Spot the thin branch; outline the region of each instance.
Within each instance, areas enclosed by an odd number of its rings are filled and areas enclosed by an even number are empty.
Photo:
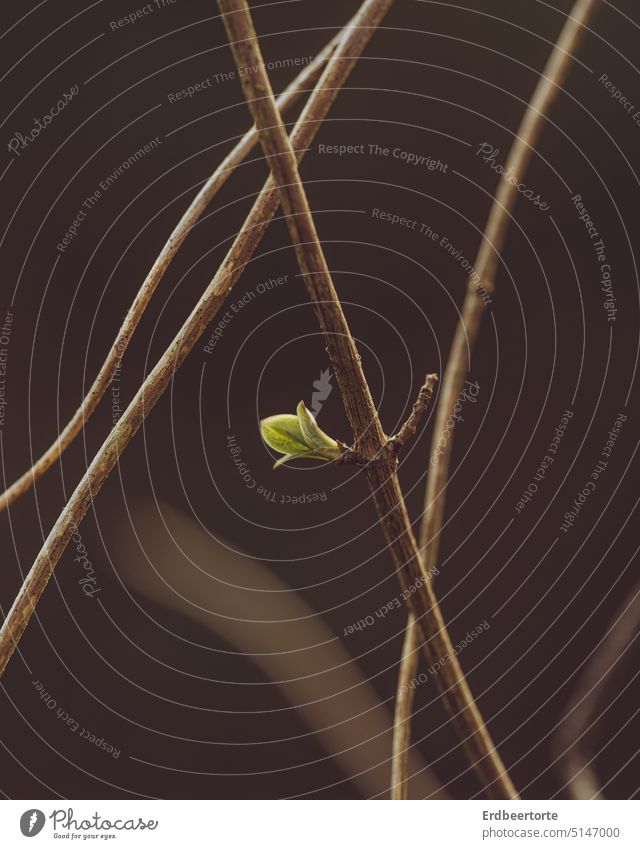
[[[562,765],[564,774],[572,796],[576,799],[604,799],[600,782],[593,766],[593,736],[590,741],[587,736],[599,719],[595,714],[601,699],[604,687],[630,656],[625,656],[640,635],[640,583],[636,583],[615,615],[605,635],[583,670],[576,689],[567,706],[558,729],[555,749],[558,758],[566,757]]]
[[[216,274],[176,336],[146,379],[100,448],[52,529],[25,580],[0,630],[0,677],[4,671],[67,544],[122,453],[170,383],[175,373],[227,298],[267,229],[279,205],[278,193],[271,175],[266,182],[249,215]],[[306,104],[292,132],[291,142],[301,159],[304,155],[349,73],[369,41],[387,5],[380,0],[366,0],[356,15],[342,32],[334,52]]]
[[[390,796],[392,800],[408,800],[409,782],[409,776],[408,772],[411,749],[411,720],[415,689],[411,686],[414,670],[412,658],[417,657],[420,650],[420,633],[418,627],[407,627],[405,630],[395,704],[392,745],[391,783]],[[408,615],[411,621],[415,622],[412,612]]]
[[[405,628],[402,653],[400,661],[394,715],[393,747],[391,798],[398,800],[408,800],[409,777],[408,772],[408,755],[411,744],[411,727],[414,696],[414,689],[408,685],[416,676],[419,663],[419,650],[420,640],[419,629],[414,614],[409,611]],[[425,523],[424,516],[421,525],[421,538]]]
[[[512,210],[518,196],[517,185],[522,180],[545,122],[550,106],[561,89],[588,21],[599,0],[577,0],[568,16],[527,107],[510,150],[504,174],[513,175],[513,180],[501,179],[492,204],[480,246],[473,267],[477,276],[469,279],[461,317],[456,329],[439,396],[430,454],[437,462],[430,462],[419,541],[428,573],[433,574],[437,565],[453,442],[453,431],[443,445],[439,443],[457,402],[470,366],[470,359],[486,306],[482,293],[493,293],[498,260],[504,244]],[[396,729],[398,737],[407,738],[406,717],[411,708],[402,702],[410,697],[405,693],[396,704]],[[403,655],[399,678],[412,680],[418,664],[418,652]],[[407,623],[408,631],[417,627],[410,613]],[[406,787],[406,777],[399,782]],[[405,643],[415,641],[407,636]]]
[[[545,123],[548,110],[561,89],[587,22],[600,0],[577,0],[563,28],[548,60],[528,105],[510,150],[504,174],[511,174],[515,179],[501,179],[490,211],[480,247],[473,267],[486,292],[493,292],[498,261],[503,247],[513,207],[518,196],[517,184],[521,182]],[[485,301],[481,295],[481,288],[474,277],[469,279],[460,322],[457,326],[441,389],[431,447],[431,457],[437,457],[437,463],[431,464],[424,504],[425,521],[420,533],[420,546],[428,565],[433,566],[437,561],[444,511],[445,492],[449,474],[453,438],[448,439],[443,447],[437,445],[457,402],[470,366],[470,359],[485,309]]]
[[[356,449],[370,460],[379,456],[387,441],[362,368],[360,359],[328,269],[298,170],[296,159],[277,108],[246,0],[218,0],[237,67],[254,67],[256,73],[241,76],[241,81],[280,195],[290,234],[308,293],[312,301],[341,392],[346,413],[353,431]],[[421,628],[425,653],[431,664],[440,661],[441,668],[437,681],[469,761],[488,795],[501,798],[516,798],[517,794],[474,701],[457,659],[436,600],[426,575],[412,530],[396,472],[397,460],[386,452],[386,462],[369,463],[365,469],[382,528],[411,608]]]
[[[0,512],[6,509],[33,486],[38,479],[54,464],[82,430],[97,407],[104,393],[110,384],[143,314],[157,287],[187,236],[230,176],[257,144],[259,138],[253,126],[245,134],[202,186],[169,237],[143,283],[126,315],[115,340],[93,383],[78,409],[53,443],[0,497]],[[278,107],[282,113],[288,111],[309,87],[314,85],[344,31],[340,31],[318,54],[311,63],[300,72],[278,98]]]

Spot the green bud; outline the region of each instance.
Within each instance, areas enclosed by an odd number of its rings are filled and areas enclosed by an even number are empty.
[[[300,458],[317,459],[328,461],[337,459],[342,453],[338,443],[321,430],[317,424],[312,414],[301,401],[297,408],[297,415],[285,414],[271,416],[261,421],[260,426],[262,436],[267,445],[276,451],[284,455],[275,463],[274,468],[282,465],[291,460]]]

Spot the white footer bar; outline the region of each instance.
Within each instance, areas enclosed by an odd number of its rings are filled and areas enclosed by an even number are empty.
[[[385,801],[220,801],[198,800],[158,801],[105,800],[95,801],[0,801],[0,846],[9,848],[78,845],[112,845],[118,849],[129,847],[166,847],[190,849],[201,847],[259,847],[263,849],[316,849],[362,847],[367,849],[434,846],[471,848],[476,847],[583,847],[640,847],[640,802],[602,801],[595,802],[545,801],[506,803],[475,801],[416,801],[396,804]]]

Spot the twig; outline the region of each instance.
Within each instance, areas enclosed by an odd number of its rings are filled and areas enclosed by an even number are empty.
[[[144,382],[100,448],[52,529],[25,580],[0,630],[0,677],[4,671],[59,559],[80,522],[122,453],[171,381],[175,373],[222,305],[247,264],[265,232],[279,205],[278,194],[273,178],[269,177],[243,226],[213,279],[174,339]],[[309,146],[350,71],[367,44],[387,4],[379,0],[366,0],[356,15],[343,31],[333,54],[307,102],[294,128],[291,141],[301,159]]]
[[[387,441],[362,369],[361,362],[330,275],[300,178],[295,156],[276,106],[246,0],[218,0],[237,66],[257,69],[255,73],[241,76],[243,88],[279,191],[300,268],[317,317],[341,392],[346,413],[354,434],[356,448],[368,461],[378,456]],[[488,795],[501,798],[516,798],[517,794],[474,701],[448,635],[439,607],[424,573],[424,568],[411,527],[396,473],[397,460],[387,455],[386,462],[368,463],[365,470],[381,524],[401,581],[422,630],[425,653],[431,664],[445,657],[451,661],[443,664],[437,680],[468,759]]]
[[[585,738],[599,718],[594,716],[604,688],[613,674],[622,666],[625,655],[638,637],[640,632],[640,583],[636,583],[614,617],[605,635],[582,672],[577,687],[568,704],[558,729],[555,750],[558,758],[566,757],[562,765],[563,771],[572,796],[576,799],[603,799],[601,784],[592,765],[593,759],[589,751],[593,744],[593,739],[589,742]]]
[[[174,229],[148,274],[126,315],[115,341],[83,401],[57,438],[29,469],[0,495],[0,513],[30,489],[39,478],[54,464],[82,430],[97,407],[122,359],[140,320],[157,287],[190,231],[238,165],[245,159],[258,142],[258,134],[253,126],[245,134],[207,180],[197,194]],[[283,114],[296,103],[309,86],[313,86],[344,31],[340,31],[318,54],[313,61],[303,69],[278,98],[278,107]]]
[[[431,446],[430,457],[438,460],[430,465],[425,496],[423,517],[419,537],[419,545],[428,571],[432,574],[437,562],[444,515],[446,489],[448,481],[453,443],[453,432],[442,446],[439,442],[453,412],[469,369],[471,355],[485,308],[478,279],[488,294],[493,291],[499,256],[503,247],[513,207],[518,196],[517,183],[522,180],[552,103],[562,86],[587,23],[599,0],[577,0],[568,16],[527,107],[510,150],[504,172],[517,178],[512,180],[501,179],[493,201],[478,253],[473,266],[477,276],[469,279],[461,317],[456,329],[440,392]],[[411,697],[406,694],[397,702],[396,727],[398,736],[407,737],[406,717],[411,708],[401,702]],[[418,652],[404,654],[399,673],[402,679],[414,677],[418,662]],[[409,631],[417,626],[410,613],[406,626]],[[406,787],[406,777],[399,782]]]
[[[370,463],[383,463],[396,456],[409,440],[414,437],[418,426],[428,407],[432,397],[435,384],[438,379],[437,374],[428,374],[420,390],[411,412],[398,433],[385,441],[378,455],[370,459],[366,457],[354,447],[350,447],[339,442],[342,452],[341,456],[334,462],[343,465],[366,465]]]
[[[427,375],[424,385],[420,389],[416,402],[414,404],[410,415],[404,423],[398,433],[389,440],[394,446],[398,450],[404,446],[408,441],[414,437],[418,426],[430,403],[433,393],[435,385],[438,380],[438,375],[434,373]]]

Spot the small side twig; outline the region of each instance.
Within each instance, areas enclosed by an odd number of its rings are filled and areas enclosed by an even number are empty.
[[[68,542],[121,455],[170,383],[179,367],[225,301],[266,231],[279,205],[278,194],[273,179],[269,177],[244,224],[216,274],[176,336],[148,376],[98,451],[49,534],[24,581],[0,630],[0,678],[3,673]],[[384,0],[365,0],[359,11],[341,33],[339,42],[294,127],[291,140],[299,158],[303,157],[333,102],[384,13]]]
[[[81,404],[54,442],[49,447],[23,474],[0,495],[0,512],[6,509],[33,486],[60,457],[86,425],[111,382],[146,308],[159,284],[184,240],[236,168],[254,148],[258,142],[257,130],[253,126],[245,134],[202,186],[172,232],[144,281],[127,313],[114,342],[96,377]],[[342,34],[338,33],[318,54],[313,61],[300,72],[278,98],[279,109],[284,113],[292,107],[309,87],[315,84]]]
[[[419,546],[424,558],[428,575],[436,569],[444,515],[446,489],[448,483],[453,444],[453,432],[443,446],[438,443],[454,410],[469,368],[470,360],[485,309],[485,303],[480,294],[478,279],[488,294],[494,291],[498,258],[504,245],[512,210],[518,196],[517,185],[524,175],[550,108],[567,75],[573,55],[584,33],[587,22],[598,4],[598,0],[577,0],[571,10],[547,62],[522,119],[509,153],[504,173],[514,175],[517,179],[500,181],[490,211],[479,249],[473,266],[477,276],[469,279],[460,319],[456,329],[443,380],[437,409],[430,456],[438,456],[438,462],[430,467],[425,495],[423,516],[419,536]],[[399,677],[413,679],[417,668],[418,654],[414,652],[403,655]],[[403,701],[407,694],[398,698],[395,728],[398,735],[405,737],[407,706]],[[410,630],[418,627],[410,613],[406,627]],[[399,782],[406,787],[406,777]]]
[[[435,385],[438,380],[438,375],[433,373],[426,376],[425,382],[421,388],[412,409],[411,413],[398,432],[395,436],[391,437],[389,441],[398,452],[409,440],[414,437],[419,424],[429,405],[432,397]]]
[[[256,69],[252,75],[240,75],[246,99],[260,133],[260,140],[279,191],[290,234],[304,282],[313,305],[338,382],[346,412],[355,437],[355,448],[368,460],[377,456],[387,441],[363,370],[354,339],[348,326],[325,259],[292,148],[277,108],[247,3],[243,0],[218,0],[236,65]],[[422,633],[424,651],[431,664],[444,656],[451,660],[443,666],[437,678],[442,695],[469,761],[489,797],[516,799],[518,794],[494,745],[458,662],[439,607],[425,574],[396,473],[396,457],[384,463],[368,463],[365,470],[380,522],[402,585]]]
[[[371,463],[387,463],[391,459],[399,454],[400,450],[414,437],[420,422],[429,406],[433,393],[435,384],[438,380],[437,374],[433,373],[426,376],[425,382],[421,388],[408,418],[404,423],[398,433],[386,439],[377,455],[369,459],[356,448],[339,443],[343,453],[335,462],[342,465],[357,465],[364,466]]]

